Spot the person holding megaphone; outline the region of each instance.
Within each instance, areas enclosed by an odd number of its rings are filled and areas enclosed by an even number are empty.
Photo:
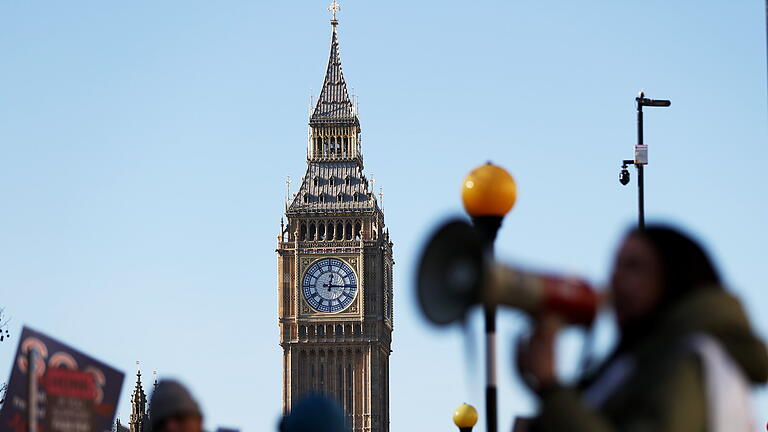
[[[606,359],[571,386],[563,384],[557,377],[555,343],[562,320],[555,311],[544,309],[535,315],[532,333],[518,342],[517,367],[523,380],[540,401],[536,418],[518,422],[515,430],[546,431],[753,431],[749,397],[750,385],[764,384],[768,379],[768,352],[765,345],[755,334],[739,301],[725,289],[707,253],[693,240],[672,227],[650,226],[643,230],[633,230],[625,237],[615,260],[608,296],[619,331],[618,342]]]

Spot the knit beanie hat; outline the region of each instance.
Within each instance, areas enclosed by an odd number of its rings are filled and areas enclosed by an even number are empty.
[[[296,403],[288,416],[284,417],[280,423],[279,428],[280,432],[348,432],[344,414],[340,406],[332,400],[318,394],[312,394],[305,397]]]
[[[150,418],[153,430],[161,423],[171,417],[181,415],[196,415],[202,417],[202,414],[198,404],[186,387],[177,381],[173,380],[161,380],[158,384],[151,397],[150,404]]]

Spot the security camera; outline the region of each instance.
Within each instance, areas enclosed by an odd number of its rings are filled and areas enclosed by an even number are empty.
[[[629,183],[630,179],[630,174],[626,167],[623,167],[621,171],[619,176],[619,180],[622,185],[626,185]]]

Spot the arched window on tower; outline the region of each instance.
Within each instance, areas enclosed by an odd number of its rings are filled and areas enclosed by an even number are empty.
[[[350,156],[349,151],[349,146],[348,139],[349,138],[345,137],[343,139],[343,153],[344,157],[348,157]]]
[[[336,240],[343,240],[343,226],[342,222],[338,222],[336,228]]]
[[[325,239],[325,225],[322,221],[318,224],[318,228],[317,239],[321,241]]]
[[[309,228],[309,239],[310,241],[314,241],[315,239],[316,231],[316,227],[314,223],[310,223]]]
[[[340,192],[337,196],[337,201],[339,202],[343,202],[344,200],[344,195],[341,193]]]
[[[304,192],[302,199],[304,203],[308,203],[309,201],[309,194],[305,193]]]
[[[301,222],[300,233],[300,239],[301,241],[305,241],[307,236],[307,228],[306,223]]]
[[[351,184],[351,178],[348,174],[345,178],[345,185],[348,186]]]
[[[345,228],[345,234],[346,240],[352,240],[353,236],[352,229],[352,224],[349,222],[347,222]]]
[[[335,186],[335,178],[332,174],[332,176],[330,176],[329,181],[330,186]]]
[[[319,181],[320,181],[319,177],[315,176],[313,179],[313,184],[314,186],[318,186],[319,185]]]
[[[334,240],[335,236],[334,235],[334,226],[335,226],[333,222],[331,222],[327,224],[327,237],[325,237],[329,240]]]
[[[356,202],[359,202],[360,198],[360,196],[359,192],[355,192],[353,196],[353,200]]]
[[[323,156],[327,156],[328,154],[329,139],[326,137],[324,137],[322,147],[323,149],[322,154],[323,152]]]
[[[355,230],[354,235],[355,233],[355,240],[360,240],[361,236],[361,224],[359,221],[355,223]]]

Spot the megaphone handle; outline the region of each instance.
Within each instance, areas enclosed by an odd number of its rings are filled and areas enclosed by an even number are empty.
[[[486,408],[487,428],[488,432],[497,432],[497,395],[496,372],[496,325],[495,321],[496,311],[495,306],[487,304],[484,308],[486,339]]]

